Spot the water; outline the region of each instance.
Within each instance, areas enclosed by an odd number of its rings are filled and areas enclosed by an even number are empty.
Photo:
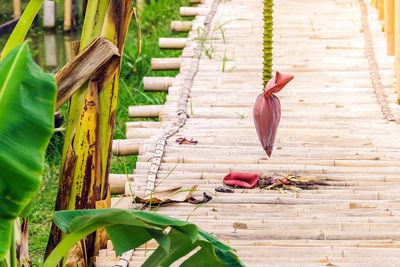
[[[61,69],[72,57],[72,41],[79,40],[80,34],[76,32],[66,33],[60,31],[52,32],[54,31],[49,32],[45,31],[34,35],[30,35],[26,38],[30,40],[30,47],[33,53],[33,57],[35,61],[45,72],[54,73]],[[3,48],[8,38],[8,35],[0,36],[0,47]]]
[[[44,71],[54,73],[61,69],[71,57],[72,52],[71,47],[71,42],[80,38],[80,33],[75,32],[65,33],[61,30],[63,21],[64,7],[64,2],[56,2],[56,26],[57,30],[53,31],[45,31],[42,27],[42,15],[43,13],[42,8],[39,12],[38,17],[33,24],[27,38],[31,40],[30,47],[33,52],[34,60],[41,66]],[[0,0],[0,24],[4,23],[12,19],[13,9],[12,0]],[[0,35],[0,53],[8,38],[9,34]],[[79,18],[82,18],[82,0],[78,0],[79,12],[78,10]],[[30,0],[21,0],[21,7],[23,11]],[[80,20],[78,24],[82,24]]]

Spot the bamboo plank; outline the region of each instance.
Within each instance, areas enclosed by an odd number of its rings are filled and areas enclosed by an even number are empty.
[[[142,106],[130,106],[129,108],[129,112],[128,112],[130,117],[158,117],[160,113],[163,109],[164,108],[163,105],[144,105]]]
[[[183,17],[193,17],[199,15],[207,15],[209,10],[204,8],[192,7],[180,7],[180,16]]]
[[[159,38],[159,48],[162,49],[182,49],[186,46],[188,42],[188,38]]]
[[[171,28],[172,32],[187,32],[191,30],[193,25],[193,22],[191,21],[172,21],[171,24]]]
[[[152,58],[151,61],[151,69],[154,70],[179,70],[181,67],[183,59],[181,58]]]
[[[111,194],[120,194],[125,192],[125,186],[127,181],[131,182],[134,181],[133,175],[131,174],[109,174],[109,182],[110,186]]]
[[[168,89],[172,84],[174,82],[174,78],[170,77],[144,77],[143,80],[144,91],[168,91]]]

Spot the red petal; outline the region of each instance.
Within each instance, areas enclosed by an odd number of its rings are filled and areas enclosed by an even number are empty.
[[[265,89],[265,93],[264,95],[265,97],[269,97],[272,93],[276,93],[280,91],[284,86],[294,78],[295,77],[289,74],[283,74],[277,71],[276,74],[275,78],[271,78],[268,82]]]
[[[257,183],[260,177],[260,175],[256,173],[235,172],[232,172],[227,175],[224,178],[223,182],[227,185],[234,186],[238,186],[250,189],[254,187]]]

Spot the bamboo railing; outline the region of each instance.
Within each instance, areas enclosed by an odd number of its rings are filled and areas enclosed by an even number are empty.
[[[400,0],[373,0],[371,5],[378,10],[378,18],[383,24],[383,28],[387,42],[387,56],[395,56],[395,71],[396,81],[397,101],[400,105],[400,40]]]

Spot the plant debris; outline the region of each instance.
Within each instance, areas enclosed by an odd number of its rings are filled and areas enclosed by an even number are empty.
[[[199,142],[197,141],[192,140],[194,139],[189,140],[184,137],[180,138],[178,138],[177,137],[176,142],[180,144],[195,145]]]
[[[140,203],[144,203],[145,205],[150,203],[153,204],[161,204],[173,202],[184,202],[188,200],[191,196],[197,189],[199,185],[196,185],[189,189],[182,189],[182,187],[175,187],[165,190],[152,192],[152,193],[143,197],[136,196],[135,198],[135,202]]]
[[[273,190],[294,190],[294,191],[318,189],[318,185],[328,185],[322,179],[314,177],[309,177],[301,176],[294,174],[286,174],[282,175],[271,176],[263,175],[261,176],[257,183],[257,187],[262,189]]]
[[[234,222],[233,226],[234,230],[235,233],[237,229],[248,229],[248,228],[247,224],[238,222]]]
[[[212,197],[207,194],[208,193],[203,192],[203,199],[197,199],[193,197],[192,196],[187,199],[188,202],[194,204],[200,204],[210,202],[208,201],[212,200]]]
[[[221,187],[223,186],[215,188],[216,193],[217,192],[228,193],[234,193],[234,189],[227,187]]]

